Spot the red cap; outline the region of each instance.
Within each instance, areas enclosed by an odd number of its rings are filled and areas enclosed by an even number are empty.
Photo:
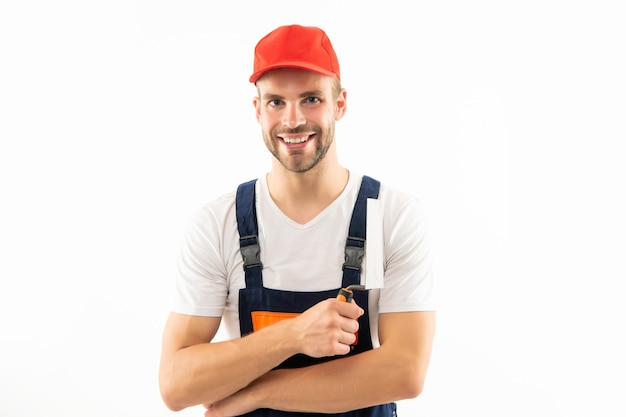
[[[255,47],[254,66],[254,72],[249,80],[254,83],[267,71],[279,68],[298,68],[311,71],[325,75],[340,78],[340,71],[337,57],[330,41],[324,31],[316,27],[307,27],[298,25],[280,26],[261,39]]]

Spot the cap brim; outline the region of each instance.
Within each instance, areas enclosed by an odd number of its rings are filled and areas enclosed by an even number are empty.
[[[295,62],[285,62],[271,65],[257,71],[249,77],[249,81],[254,84],[261,76],[268,72],[272,70],[283,68],[293,68],[311,71],[327,76],[335,77],[338,75],[321,67],[316,66],[309,63]]]

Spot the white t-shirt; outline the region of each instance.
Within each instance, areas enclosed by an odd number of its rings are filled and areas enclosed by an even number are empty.
[[[345,245],[352,212],[363,176],[351,174],[347,185],[339,197],[316,217],[306,224],[298,224],[283,214],[270,197],[265,177],[260,177],[256,184],[257,214],[263,281],[265,287],[290,291],[322,291],[341,287]],[[221,329],[228,339],[240,337],[238,310],[238,293],[245,285],[243,262],[239,249],[239,239],[235,210],[235,189],[201,208],[192,220],[183,243],[179,262],[173,311],[182,314],[216,317],[222,317]],[[426,227],[419,201],[414,197],[381,183],[379,198],[383,213],[384,263],[384,288],[370,290],[369,299],[370,324],[374,347],[378,347],[378,313],[434,310],[433,283],[430,248]]]

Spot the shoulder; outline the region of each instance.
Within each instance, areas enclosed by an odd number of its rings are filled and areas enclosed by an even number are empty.
[[[196,210],[196,211],[192,217],[192,221],[196,223],[202,223],[213,222],[222,223],[224,218],[228,217],[233,211],[234,213],[236,191],[232,190],[206,203]]]
[[[408,191],[386,183],[381,183],[379,197],[383,210],[385,229],[390,230],[402,230],[407,233],[411,231],[420,233],[424,233],[428,227],[428,216],[423,202],[414,194]]]
[[[389,211],[395,213],[406,211],[417,212],[423,212],[423,205],[421,200],[414,194],[408,191],[387,183],[381,182],[379,197],[386,211]]]
[[[361,185],[365,178],[369,178],[379,183],[380,185],[378,197],[384,209],[385,217],[395,217],[404,212],[409,212],[415,214],[423,212],[423,206],[421,201],[416,195],[377,178],[377,177],[356,173],[351,176],[351,182],[349,186],[355,189],[354,193],[356,196],[356,191]]]
[[[241,183],[233,187],[229,190],[210,200],[196,210],[193,216],[194,219],[202,221],[219,220],[235,214],[237,193],[247,185],[252,186],[247,190],[255,190],[258,194],[259,186],[263,182],[256,178]]]

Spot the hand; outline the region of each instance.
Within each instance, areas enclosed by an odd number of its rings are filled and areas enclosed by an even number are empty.
[[[230,396],[212,404],[203,404],[206,409],[204,417],[234,417],[242,415],[255,410],[259,408],[263,408],[263,404],[255,402],[254,389],[259,383],[271,373],[284,372],[284,370],[279,370],[277,371],[273,371],[261,377],[246,387]],[[264,398],[264,396],[258,397],[258,391],[256,399]]]
[[[339,355],[344,355],[350,352],[350,345],[356,341],[355,333],[358,329],[359,325],[357,320],[364,312],[354,301],[347,303],[332,299],[327,299],[315,305],[297,317],[291,320],[290,326],[295,330],[300,352],[312,357],[321,357]]]
[[[204,406],[206,410],[204,414],[204,417],[226,417],[222,412],[221,413],[217,404],[204,404]]]
[[[248,404],[239,397],[244,397],[240,393],[236,393],[231,396],[213,404],[205,404],[204,406],[206,410],[203,417],[236,417],[252,411],[258,408]]]

